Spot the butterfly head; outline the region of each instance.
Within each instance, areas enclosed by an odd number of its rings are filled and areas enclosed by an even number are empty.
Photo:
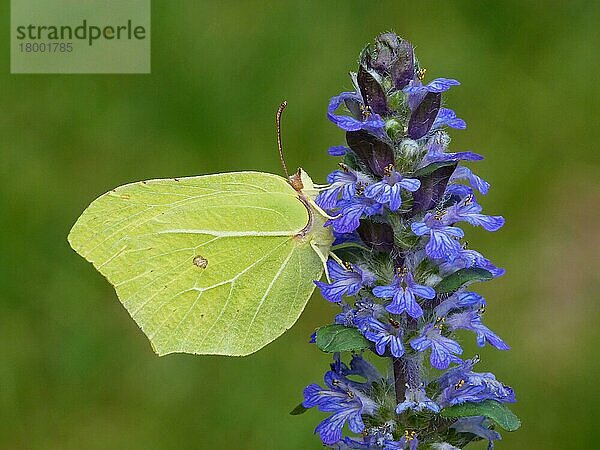
[[[298,168],[297,172],[293,175],[289,177],[289,182],[292,187],[298,192],[303,194],[313,199],[317,196],[319,192],[309,175],[301,168]]]

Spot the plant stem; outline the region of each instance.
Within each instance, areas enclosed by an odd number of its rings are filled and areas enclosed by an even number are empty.
[[[396,400],[399,404],[405,400],[405,394],[406,386],[417,387],[422,383],[421,363],[418,355],[413,353],[406,353],[400,358],[392,358],[394,376]],[[403,327],[409,332],[416,330],[418,327],[417,321],[411,317],[405,317],[403,320]],[[405,348],[407,348],[409,342],[405,342]]]
[[[420,361],[418,355],[413,354],[405,355],[401,358],[394,358],[393,363],[395,387],[396,398],[399,404],[400,403],[405,400],[405,391],[408,386],[415,388],[420,386],[422,381]]]
[[[408,382],[405,371],[405,367],[404,363],[403,358],[392,358],[395,386],[396,402],[400,403],[404,401],[405,391],[405,386]]]

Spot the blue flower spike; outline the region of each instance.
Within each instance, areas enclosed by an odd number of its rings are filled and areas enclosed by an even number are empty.
[[[499,231],[505,223],[503,216],[485,214],[476,196],[488,194],[491,185],[466,165],[484,158],[470,150],[450,151],[449,131],[466,129],[466,122],[444,104],[443,93],[461,84],[450,76],[428,80],[409,42],[391,32],[382,34],[361,53],[356,73],[351,73],[352,87],[329,100],[327,118],[345,132],[346,144],[329,147],[328,154],[343,159],[329,175],[327,185],[318,186],[317,204],[331,217],[324,225],[331,228],[335,237],[332,256],[327,263],[330,281],[314,281],[324,298],[336,312],[327,329],[326,348],[319,328],[310,338],[317,348],[333,353],[333,362],[324,377],[324,387],[313,383],[305,388],[302,409],[316,408],[327,416],[314,429],[324,446],[332,449],[399,450],[463,450],[471,441],[486,440],[490,449],[501,438],[486,407],[506,408],[516,400],[514,391],[490,373],[473,371],[480,357],[466,359],[458,336],[473,339],[481,348],[487,344],[499,350],[509,350],[508,344],[482,322],[487,301],[472,288],[472,282],[496,279],[505,273],[477,250],[468,247],[465,237],[471,227],[480,227],[489,232]],[[382,374],[369,362],[369,358],[383,358],[392,368]],[[460,407],[471,415],[459,415]]]

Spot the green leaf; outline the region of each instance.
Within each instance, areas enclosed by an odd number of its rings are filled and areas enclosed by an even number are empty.
[[[428,165],[415,171],[414,177],[419,178],[425,177],[425,176],[429,175],[438,169],[442,167],[451,166],[457,163],[453,161],[441,161],[439,162],[435,162]]]
[[[316,333],[316,344],[319,349],[325,352],[329,352],[356,351],[365,349],[370,346],[369,341],[362,335],[358,329],[344,326],[339,324],[332,324],[318,329]]]
[[[309,210],[285,178],[260,172],[239,172],[195,177],[145,181],[118,187],[95,200],[78,219],[68,237],[70,245],[114,285],[120,301],[151,342],[153,349],[160,355],[176,352],[241,356],[255,352],[277,338],[295,323],[315,288],[313,281],[322,278],[323,263],[314,248],[327,255],[333,241],[332,231],[323,226],[324,219],[313,210]]]
[[[304,407],[302,403],[301,403],[295,407],[289,414],[292,415],[298,415],[302,414],[308,410],[308,408]]]
[[[450,293],[455,291],[464,285],[470,284],[476,282],[487,281],[493,279],[493,275],[489,271],[479,268],[464,268],[453,273],[439,282],[434,288],[437,294],[441,294]]]
[[[480,416],[485,416],[492,420],[506,431],[515,431],[522,425],[517,416],[503,403],[492,400],[486,400],[478,403],[468,402],[442,409],[440,414],[444,417],[453,418]]]

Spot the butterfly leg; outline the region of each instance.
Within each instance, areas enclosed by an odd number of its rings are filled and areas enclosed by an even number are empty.
[[[330,220],[334,220],[340,217],[342,216],[339,214],[335,216],[331,216],[324,211],[311,197],[307,197],[308,202],[319,214],[325,218]]]
[[[344,263],[341,258],[338,257],[334,252],[330,252],[329,254],[329,258],[330,257],[336,261],[340,266],[344,267]]]
[[[328,255],[324,254],[322,250],[318,244],[313,240],[312,241],[311,239],[310,244],[313,249],[322,261],[325,273],[328,283],[331,283],[331,280],[327,266]]]

